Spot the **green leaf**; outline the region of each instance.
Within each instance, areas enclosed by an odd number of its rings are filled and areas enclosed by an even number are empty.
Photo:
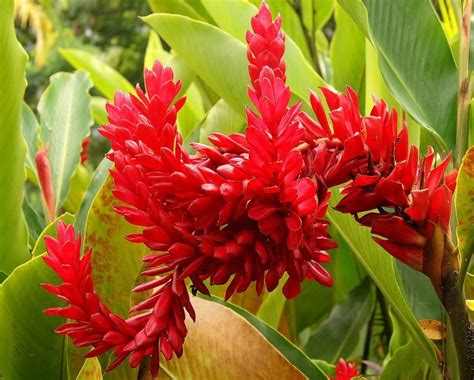
[[[29,106],[24,102],[23,102],[21,110],[21,125],[23,136],[25,140],[27,147],[26,164],[29,169],[34,173],[35,177],[37,176],[36,170],[35,155],[37,151],[38,135],[39,129],[39,125],[33,112]]]
[[[141,258],[147,252],[147,248],[142,244],[134,244],[124,239],[128,234],[138,232],[139,230],[113,211],[113,207],[118,206],[120,202],[112,195],[113,181],[109,175],[96,195],[87,216],[84,244],[84,249],[92,248],[93,252],[91,257],[92,275],[94,280],[95,290],[105,304],[122,317],[126,317],[130,306],[130,291],[134,287],[136,278],[142,266]],[[78,355],[76,349],[72,349],[69,354],[70,360],[69,364],[71,377],[75,375],[82,365],[83,358]],[[129,374],[136,374],[137,370],[128,368]]]
[[[93,122],[90,113],[90,97],[88,92],[92,85],[85,71],[74,73],[58,73],[51,76],[49,85],[39,101],[38,108],[41,120],[41,139],[43,144],[48,150],[48,156],[52,175],[56,212],[58,211],[66,199],[70,189],[70,181],[80,161],[80,154],[82,141],[89,133],[89,129]]]
[[[470,147],[463,158],[461,166],[458,173],[455,200],[455,205],[457,221],[457,226],[456,230],[459,252],[461,256],[461,267],[460,280],[463,281],[470,263],[474,250],[474,204],[473,200],[474,194],[474,147]]]
[[[26,196],[25,196],[23,200],[22,210],[28,227],[29,237],[29,243],[30,247],[34,246],[36,242],[38,237],[41,233],[44,228],[44,221],[36,211],[31,206]]]
[[[424,274],[415,270],[396,260],[396,265],[402,287],[406,295],[409,304],[417,320],[427,319],[436,320],[442,320],[442,306],[438,297],[428,277]]]
[[[52,270],[45,265],[41,257],[36,257],[16,268],[0,287],[0,334],[2,341],[0,345],[0,377],[6,379],[63,379],[63,362],[65,358],[63,354],[64,338],[53,331],[66,321],[58,317],[46,316],[42,311],[47,308],[62,306],[62,301],[45,291],[39,284],[46,283],[58,283],[58,279]]]
[[[101,125],[107,124],[108,122],[107,115],[105,107],[107,102],[107,99],[97,96],[92,96],[91,99],[91,110],[92,116],[96,124]]]
[[[201,21],[205,21],[204,17],[203,17],[189,4],[184,0],[163,1],[161,0],[148,0],[150,7],[154,13],[162,13],[177,14]]]
[[[382,2],[375,0],[365,0],[368,12],[368,16],[371,38],[379,54],[379,62],[382,73],[390,89],[400,103],[422,126],[432,129],[442,137],[450,149],[454,149],[455,143],[456,111],[457,99],[457,70],[447,41],[434,9],[429,1],[395,0],[390,0]]]
[[[264,299],[258,310],[256,316],[261,320],[266,323],[274,329],[278,329],[281,317],[282,316],[286,301],[286,298],[282,292],[282,289],[288,277],[285,274],[277,286],[272,292],[266,294]]]
[[[401,288],[397,274],[394,265],[394,259],[371,239],[370,230],[367,228],[363,228],[354,220],[352,216],[339,213],[333,208],[341,198],[337,191],[333,191],[328,212],[328,218],[331,223],[338,231],[347,244],[351,249],[372,279],[388,301],[392,306],[394,312],[403,324],[412,337],[418,348],[430,365],[435,378],[439,378],[440,374],[437,359],[431,342],[427,339],[419,325],[408,304],[404,293]]]
[[[393,356],[389,361],[382,374],[381,380],[416,380],[424,378],[423,373],[426,365],[417,346],[411,338],[408,343],[396,350]]]
[[[239,132],[242,132],[245,124],[245,120],[241,113],[238,113],[232,108],[221,98],[208,112],[205,119],[200,126],[200,143],[209,143],[208,138],[212,133],[217,132],[227,134]]]
[[[367,9],[364,4],[363,0],[337,0],[338,2],[346,11],[353,19],[367,38],[370,38],[368,26],[368,16]]]
[[[299,332],[303,345],[308,337],[304,330],[317,327],[329,314],[333,307],[338,303],[345,299],[348,293],[362,281],[366,275],[364,271],[356,261],[354,256],[350,249],[342,238],[334,228],[330,227],[330,233],[333,239],[338,242],[339,247],[331,255],[331,262],[325,265],[326,268],[333,278],[333,287],[325,287],[314,281],[303,281],[301,294],[293,300],[288,301],[294,314],[290,314],[290,321],[296,336]],[[317,308],[314,303],[317,299]]]
[[[127,79],[114,69],[91,53],[78,49],[61,49],[60,53],[74,68],[87,71],[89,74],[95,88],[103,94],[107,98],[112,100],[117,89],[126,93],[134,93],[134,88]]]
[[[318,30],[322,28],[328,21],[332,14],[334,4],[334,0],[302,0],[301,3],[304,23],[309,31],[314,30]]]
[[[99,191],[102,187],[109,174],[109,170],[112,168],[113,164],[108,158],[104,158],[94,172],[91,180],[85,194],[84,195],[80,206],[75,218],[75,229],[83,235],[84,235],[86,227],[86,223],[89,212],[91,207]]]
[[[333,364],[336,364],[340,357],[350,357],[359,343],[364,327],[369,320],[373,311],[375,303],[375,293],[370,281],[367,278],[363,283],[350,292],[345,300],[338,304],[332,311],[328,319],[315,331],[311,335],[304,348],[305,352],[311,357],[321,359]]]
[[[178,122],[178,130],[182,135],[185,142],[189,135],[196,127],[205,115],[203,103],[200,92],[196,85],[192,82],[184,95],[186,96],[186,102],[185,104],[178,114],[177,118]]]
[[[25,86],[25,65],[27,57],[24,51],[16,39],[13,18],[13,0],[2,1],[2,9],[0,13],[0,81],[1,85],[0,96],[0,150],[1,154],[0,175],[0,270],[8,274],[18,265],[28,260],[29,256],[27,245],[28,241],[27,230],[22,213],[25,176],[24,164],[26,151],[20,124],[20,114]]]
[[[99,360],[95,357],[93,358],[89,358],[85,360],[84,364],[75,380],[102,380],[102,371],[101,366]]]
[[[67,224],[74,224],[74,216],[70,214],[66,213],[57,218],[45,227],[41,233],[36,241],[36,243],[32,252],[32,256],[39,256],[46,252],[46,246],[44,241],[44,237],[47,236],[57,237],[57,225],[60,220]]]
[[[327,379],[327,378],[319,368],[301,351],[294,345],[284,337],[280,333],[264,322],[260,320],[254,315],[242,308],[231,303],[223,301],[224,300],[215,297],[203,298],[205,299],[209,299],[232,310],[242,317],[262,334],[271,344],[278,351],[293,365],[307,377],[312,380]],[[278,376],[278,378],[283,378],[283,376]],[[247,347],[247,345],[243,345],[243,347]],[[223,325],[221,322],[219,325]]]
[[[217,28],[208,24],[177,15],[163,14],[154,14],[144,18],[144,21],[154,28],[166,41],[210,87],[222,97],[238,112],[242,112],[247,102],[246,88],[249,82],[246,66],[246,48],[243,44],[228,34]],[[181,38],[184,34],[187,38]]]
[[[354,21],[340,5],[336,5],[335,10],[335,19],[336,27],[330,47],[330,55],[333,71],[333,84],[336,89],[340,91],[345,91],[347,85],[350,85],[359,95],[362,100],[364,89],[365,67],[365,36]]]

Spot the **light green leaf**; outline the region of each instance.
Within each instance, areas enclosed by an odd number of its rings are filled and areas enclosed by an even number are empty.
[[[90,113],[90,97],[88,92],[92,85],[85,71],[74,73],[57,73],[50,77],[50,84],[42,96],[38,105],[41,122],[41,138],[43,146],[47,148],[53,183],[56,213],[65,201],[70,189],[70,181],[80,161],[80,154],[82,141],[89,133],[89,129],[93,122]]]
[[[1,85],[0,96],[0,151],[2,157],[0,161],[0,212],[0,270],[8,274],[18,265],[28,260],[29,256],[27,246],[28,240],[27,231],[22,212],[25,176],[24,164],[26,151],[20,124],[20,114],[25,86],[25,72],[26,54],[16,39],[13,18],[13,0],[2,1],[0,16],[0,81]]]
[[[391,0],[382,2],[375,0],[366,0],[371,38],[378,51],[380,68],[390,89],[400,103],[422,126],[432,129],[442,137],[451,150],[455,145],[456,111],[457,99],[457,70],[447,41],[434,9],[429,1]]]
[[[246,48],[242,43],[223,31],[211,25],[182,16],[166,14],[154,14],[144,18],[145,22],[152,26],[166,41],[208,85],[231,105],[237,112],[242,112],[247,102],[246,88],[249,82],[246,66]],[[185,34],[187,38],[180,38]]]
[[[113,164],[108,158],[104,158],[94,172],[91,180],[85,194],[84,195],[80,206],[75,218],[75,230],[84,235],[86,227],[86,223],[89,212],[96,197],[98,192],[102,187],[109,174],[109,170],[112,168]]]
[[[474,250],[474,204],[473,200],[474,192],[474,147],[471,147],[466,153],[463,159],[458,173],[455,200],[455,205],[457,221],[457,226],[456,230],[459,252],[461,256],[461,267],[460,280],[463,281],[470,263]]]
[[[47,308],[62,306],[62,301],[44,290],[39,284],[46,283],[58,283],[58,278],[50,268],[45,265],[41,257],[36,257],[16,268],[0,287],[0,334],[2,341],[0,345],[0,377],[6,379],[64,379],[63,364],[65,358],[63,354],[64,338],[53,331],[66,321],[62,318],[45,315],[42,311]]]
[[[203,299],[209,299],[230,309],[242,317],[255,328],[265,337],[267,341],[271,343],[272,347],[277,350],[294,366],[308,378],[314,380],[326,380],[327,378],[319,368],[300,350],[277,331],[267,324],[259,319],[254,315],[242,308],[231,303],[223,301],[224,300],[215,297],[205,298]],[[282,376],[277,377],[282,378]]]
[[[330,47],[330,55],[333,71],[333,84],[336,89],[340,91],[345,91],[347,85],[350,85],[359,95],[363,100],[364,89],[365,67],[365,36],[353,20],[340,5],[336,5],[335,10],[335,19],[336,27]]]
[[[336,364],[340,357],[350,357],[359,343],[364,327],[369,320],[373,311],[375,303],[375,292],[368,277],[364,282],[349,293],[346,299],[337,305],[332,311],[328,319],[316,330],[311,335],[308,341],[304,347],[305,352],[311,357],[321,359],[333,364]]]
[[[354,20],[359,27],[368,39],[369,37],[368,20],[368,16],[367,9],[364,4],[363,0],[337,0],[338,2]]]
[[[200,142],[207,144],[209,143],[208,138],[213,132],[218,132],[226,134],[240,132],[244,129],[245,120],[241,113],[238,113],[227,104],[222,98],[211,108],[207,114],[205,119],[200,126]]]
[[[99,360],[95,357],[93,358],[89,358],[85,360],[84,364],[75,380],[102,380],[102,373],[101,366]]]
[[[61,49],[60,53],[74,68],[87,71],[89,74],[95,88],[103,94],[107,99],[113,99],[116,89],[127,93],[134,92],[134,88],[127,79],[118,72],[103,61],[90,53],[79,49]]]
[[[29,246],[32,247],[34,246],[36,242],[38,237],[41,233],[44,228],[44,221],[42,217],[33,209],[28,200],[26,195],[23,200],[22,210],[28,227],[29,237]]]
[[[182,135],[185,142],[190,134],[196,127],[205,115],[203,103],[200,91],[194,83],[191,84],[184,95],[186,96],[186,102],[185,104],[178,114],[178,130]]]
[[[105,107],[107,102],[107,99],[97,96],[92,96],[91,99],[91,110],[92,116],[96,124],[101,125],[107,124],[108,122],[107,115]]]
[[[424,378],[423,374],[426,364],[417,346],[411,338],[408,343],[397,349],[385,368],[382,374],[381,380],[416,380]]]
[[[150,7],[154,13],[162,13],[177,14],[201,21],[205,21],[205,19],[189,4],[184,0],[174,0],[170,1],[154,0],[148,0]]]
[[[44,240],[44,236],[51,236],[55,238],[57,237],[57,225],[59,221],[61,221],[67,224],[74,224],[74,216],[70,214],[66,213],[57,218],[45,227],[39,236],[34,247],[32,252],[32,256],[39,256],[46,252],[46,246]]]
[[[266,323],[274,329],[278,329],[281,317],[282,316],[286,301],[286,298],[282,292],[282,289],[287,278],[289,278],[285,275],[280,281],[277,287],[271,292],[266,294],[264,299],[262,303],[259,307],[258,311],[256,315],[259,319]]]
[[[399,281],[394,265],[394,259],[371,239],[370,230],[367,228],[361,228],[352,216],[339,213],[333,209],[333,208],[341,198],[337,191],[333,191],[328,212],[328,218],[331,223],[338,231],[347,244],[351,249],[372,279],[388,301],[392,306],[394,312],[403,324],[413,339],[418,348],[423,354],[432,369],[435,378],[439,378],[440,374],[437,360],[432,344],[426,337],[421,329],[408,304],[405,295],[402,290]]]
[[[109,175],[95,197],[88,211],[84,243],[84,249],[92,248],[93,252],[91,257],[92,275],[96,291],[104,303],[116,313],[125,318],[130,307],[130,291],[134,287],[136,278],[142,266],[141,258],[147,252],[147,248],[142,244],[134,244],[124,239],[128,234],[138,232],[138,229],[130,224],[123,218],[113,211],[113,207],[118,206],[120,202],[112,195],[113,181]],[[69,368],[71,377],[75,376],[81,367],[84,359],[78,354],[78,350],[71,347],[69,354]],[[125,367],[129,375],[134,374],[135,377],[138,370]]]
[[[38,135],[39,129],[39,125],[33,112],[29,106],[24,102],[23,102],[21,110],[21,125],[23,136],[27,145],[26,166],[33,172],[35,177],[37,176],[35,159],[35,155],[37,151]]]

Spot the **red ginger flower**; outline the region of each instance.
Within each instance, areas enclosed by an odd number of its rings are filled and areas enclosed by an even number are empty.
[[[117,92],[113,105],[107,104],[109,122],[100,132],[111,140],[112,152],[108,156],[115,164],[112,174],[115,185],[114,195],[125,204],[115,209],[132,224],[143,227],[143,232],[127,236],[130,241],[144,244],[154,252],[143,259],[148,268],[141,274],[154,278],[136,287],[135,291],[154,290],[150,297],[129,311],[142,313],[124,322],[122,334],[128,339],[108,340],[89,325],[82,327],[94,337],[76,341],[81,345],[93,344],[91,357],[113,347],[118,357],[112,368],[130,355],[130,364],[135,366],[146,356],[152,356],[152,373],[157,373],[159,350],[169,360],[173,353],[180,357],[186,332],[184,309],[194,318],[194,311],[190,303],[184,280],[189,279],[195,289],[205,294],[210,294],[203,281],[209,280],[210,284],[228,284],[226,298],[237,292],[244,292],[254,281],[259,294],[265,285],[269,291],[274,289],[285,272],[289,275],[282,292],[289,298],[297,296],[303,278],[314,279],[325,285],[332,285],[332,278],[320,264],[330,261],[326,250],[336,246],[327,233],[328,224],[324,219],[329,195],[324,185],[303,164],[303,155],[296,149],[302,142],[304,131],[299,121],[300,105],[289,106],[290,90],[285,84],[284,45],[280,19],[274,21],[265,2],[252,20],[253,32],[248,34],[251,83],[250,98],[259,113],[247,109],[248,127],[245,134],[224,135],[216,133],[209,138],[214,147],[194,143],[197,155],[186,153],[176,126],[176,116],[185,99],[176,100],[181,84],[173,80],[173,71],[156,62],[151,71],[145,70],[146,94],[137,86],[137,96]],[[67,315],[81,323],[89,318],[87,314]],[[59,330],[74,337],[75,332],[67,327]],[[59,238],[62,246],[71,241],[70,232],[67,239]],[[62,268],[57,265],[52,268],[61,275]],[[83,279],[83,269],[74,275]]]
[[[330,380],[350,380],[355,377],[359,376],[360,374],[356,367],[354,363],[348,363],[342,358],[340,358],[338,363],[336,366],[336,377],[329,377]]]

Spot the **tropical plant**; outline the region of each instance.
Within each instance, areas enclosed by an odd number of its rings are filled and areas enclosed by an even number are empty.
[[[341,379],[380,377],[384,379],[474,379],[473,277],[473,164],[470,73],[470,43],[471,1],[290,0],[286,1],[197,0],[148,1],[153,14],[141,19],[150,29],[144,64],[144,87],[132,85],[127,78],[86,49],[62,49],[60,53],[78,72],[53,74],[36,107],[23,102],[26,55],[15,38],[14,13],[36,3],[7,1],[0,7],[0,79],[5,88],[0,93],[0,145],[4,153],[0,175],[0,248],[0,379],[198,378],[278,378]],[[101,134],[111,147],[97,168],[89,162],[88,148]]]

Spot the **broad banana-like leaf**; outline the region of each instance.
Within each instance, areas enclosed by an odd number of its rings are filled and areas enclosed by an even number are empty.
[[[0,161],[0,213],[0,272],[9,273],[18,265],[28,260],[29,256],[27,245],[28,241],[27,230],[22,212],[23,196],[24,192],[23,188],[26,177],[24,167],[26,150],[20,125],[20,115],[22,104],[22,100],[26,84],[25,75],[25,65],[27,57],[16,38],[13,17],[14,0],[6,0],[2,2],[0,17],[0,81],[1,85],[0,98],[0,149],[2,157]]]

